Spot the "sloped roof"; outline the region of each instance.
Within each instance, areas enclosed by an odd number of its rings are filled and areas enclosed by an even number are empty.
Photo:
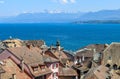
[[[102,65],[98,67],[94,72],[95,76],[99,79],[107,79],[105,78],[110,75],[107,73],[108,69],[108,68]]]
[[[69,59],[65,53],[64,54],[63,50],[59,51],[56,49],[52,49],[54,50],[48,50],[48,52],[51,52],[55,57],[59,59],[61,56],[61,59]]]
[[[74,61],[74,58],[73,53],[72,55],[69,51],[63,50],[63,51],[68,58],[73,61]]]
[[[110,75],[107,73],[108,69],[108,68],[102,65],[101,66],[95,67],[90,69],[88,73],[85,74],[85,78],[83,79],[93,79],[95,77],[97,79],[105,79],[108,78],[106,77]]]
[[[41,52],[43,51],[36,47],[27,48],[29,47],[21,46],[23,47],[20,47],[8,48],[8,52],[9,51],[19,58],[21,61],[22,59],[22,57],[25,63],[30,65],[31,64],[43,64],[44,63],[42,57]]]
[[[7,50],[13,54],[18,58],[21,60],[22,60],[22,57],[25,63],[25,65],[26,63],[29,68],[31,72],[35,77],[47,74],[53,72],[48,68],[46,66],[44,71],[43,72],[40,68],[40,65],[44,65],[45,66],[45,62],[57,62],[58,60],[54,58],[50,57],[47,55],[42,55],[42,50],[41,50],[37,47],[31,47],[29,48],[24,46],[22,47],[8,48]],[[32,68],[33,67],[35,67],[38,66],[38,71],[35,73]]]
[[[34,76],[35,77],[37,77],[42,76],[47,74],[52,73],[52,71],[44,65],[45,67],[45,69],[43,70],[40,69],[40,66],[38,66],[38,71],[35,71],[34,73],[33,69],[29,66],[28,66],[31,72]]]
[[[83,57],[81,56],[88,57],[93,57],[93,51],[91,50],[82,50],[84,51],[77,52],[75,56],[76,56]]]
[[[48,63],[57,62],[60,60],[54,58],[47,55],[43,55],[43,58],[44,62],[50,62]]]
[[[17,79],[32,79],[28,76],[29,75],[24,72],[21,72],[21,70],[11,59],[7,59],[4,61],[6,61],[4,66],[0,66],[5,70],[5,74],[4,72],[2,76],[1,74],[1,79],[8,79],[12,78],[12,74],[15,74]]]
[[[107,46],[104,44],[92,44],[85,47],[86,48],[90,49],[88,48],[92,49],[96,49],[97,54],[99,52],[103,52]]]
[[[35,47],[42,47],[40,46],[44,45],[44,41],[42,40],[25,40],[24,43],[26,44],[30,44],[34,46]]]
[[[77,51],[75,56],[79,56],[79,57],[84,55],[86,57],[93,57],[94,51],[93,51],[95,48],[96,52],[96,53],[103,52],[105,50],[106,46],[105,44],[93,44],[89,45],[85,47],[84,48]]]
[[[77,76],[77,73],[74,69],[70,68],[65,68],[61,67],[59,70],[59,76]]]
[[[0,65],[0,74],[3,73],[5,73],[5,71]]]
[[[120,65],[120,61],[118,61],[120,57],[120,43],[111,43],[109,47],[107,47],[103,53],[104,54],[103,57],[103,64],[107,64],[108,59],[111,58],[112,60],[112,64],[111,62],[112,66],[114,64]]]

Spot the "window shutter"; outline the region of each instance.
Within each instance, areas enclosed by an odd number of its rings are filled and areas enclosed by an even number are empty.
[[[57,77],[59,75],[57,71],[56,74]]]
[[[54,69],[54,64],[52,64],[52,69]]]
[[[58,62],[56,65],[56,68],[58,68]]]
[[[53,76],[54,79],[54,72],[52,76]]]

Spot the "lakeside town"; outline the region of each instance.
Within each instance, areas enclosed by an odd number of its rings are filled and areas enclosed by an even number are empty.
[[[56,45],[52,45],[48,47],[43,40],[25,40],[17,39],[10,37],[11,38],[1,41],[0,42],[0,79],[120,79],[120,59],[119,61],[120,55],[120,43],[118,42],[114,42],[110,44],[92,44],[84,47],[76,51],[74,52],[76,53],[72,54],[68,51],[64,50],[64,47],[61,46],[60,41],[56,41]]]

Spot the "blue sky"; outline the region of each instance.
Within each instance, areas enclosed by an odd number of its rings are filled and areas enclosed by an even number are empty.
[[[0,16],[12,16],[27,12],[31,12],[34,13],[39,12],[46,11],[46,10],[51,12],[56,11],[54,12],[59,12],[63,11],[68,12],[79,12],[77,11],[83,12],[94,11],[109,9],[107,10],[112,9],[112,10],[115,9],[120,9],[120,0],[0,0]]]

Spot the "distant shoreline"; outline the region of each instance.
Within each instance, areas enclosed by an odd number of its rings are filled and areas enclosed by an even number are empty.
[[[73,23],[82,24],[120,24],[120,20],[89,20],[87,21],[79,21]]]

